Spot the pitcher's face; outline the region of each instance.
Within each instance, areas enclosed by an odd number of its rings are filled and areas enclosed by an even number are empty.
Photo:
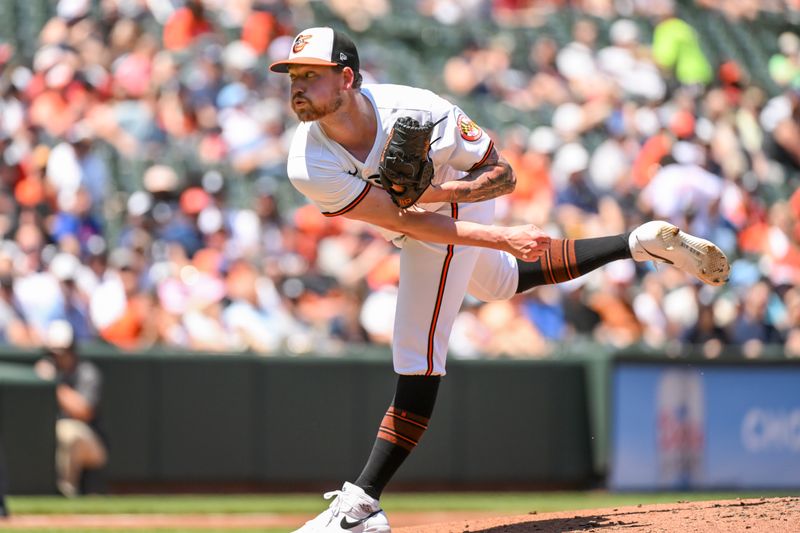
[[[295,65],[289,67],[288,71],[291,84],[291,106],[299,120],[306,122],[319,120],[335,112],[343,105],[343,84],[342,71],[333,67],[321,66]]]

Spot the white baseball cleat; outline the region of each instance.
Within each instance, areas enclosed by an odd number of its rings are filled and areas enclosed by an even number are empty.
[[[368,495],[359,487],[346,481],[342,489],[323,494],[326,500],[333,498],[329,508],[294,532],[299,533],[346,532],[355,533],[390,533],[391,531],[386,515],[380,507],[378,501]]]
[[[687,234],[674,225],[664,221],[652,221],[641,225],[632,231],[629,237],[629,245],[634,261],[652,261],[670,264],[696,277],[705,283],[712,285],[721,285],[728,281],[730,270],[730,265],[726,256],[716,245],[707,240]]]

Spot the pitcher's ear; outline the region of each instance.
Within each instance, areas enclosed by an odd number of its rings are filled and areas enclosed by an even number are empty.
[[[350,89],[355,87],[356,75],[352,68],[348,67],[343,67],[342,71],[344,76],[344,80],[345,88]]]

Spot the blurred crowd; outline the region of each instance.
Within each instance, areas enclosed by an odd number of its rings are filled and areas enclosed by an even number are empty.
[[[398,252],[369,228],[342,218],[327,219],[292,193],[285,177],[285,156],[296,121],[287,104],[285,77],[267,75],[266,64],[287,54],[296,30],[316,24],[314,2],[255,0],[58,0],[29,54],[11,41],[0,44],[0,188],[0,341],[24,347],[41,346],[50,323],[68,320],[78,342],[104,342],[129,351],[163,347],[220,352],[343,354],[350,343],[388,344],[391,338],[399,268]],[[679,353],[687,345],[699,346],[708,358],[735,352],[758,358],[769,345],[790,356],[800,356],[800,195],[794,192],[800,177],[800,36],[788,31],[773,35],[768,70],[771,91],[734,60],[712,61],[693,22],[678,18],[672,0],[486,1],[417,0],[414,10],[446,31],[459,32],[459,22],[482,17],[498,27],[497,33],[446,58],[441,76],[429,85],[459,104],[487,98],[512,108],[518,121],[501,127],[484,123],[517,173],[517,190],[497,203],[500,223],[533,222],[556,236],[575,238],[621,233],[648,219],[666,219],[719,244],[733,261],[732,280],[723,290],[701,286],[673,268],[620,262],[565,285],[544,287],[509,301],[484,304],[468,297],[453,329],[452,357],[545,357],[581,340],[615,349],[638,346]],[[323,5],[353,35],[363,57],[366,81],[405,83],[387,75],[391,42],[382,51],[368,33],[373,22],[392,15],[393,2],[330,0]],[[575,16],[567,40],[542,32],[520,58],[504,29],[517,25],[539,27],[567,7]],[[754,20],[762,9],[796,16],[797,2],[703,1],[693,8],[715,10],[731,20]]]

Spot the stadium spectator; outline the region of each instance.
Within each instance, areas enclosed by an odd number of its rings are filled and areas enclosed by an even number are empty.
[[[770,2],[765,2],[757,0],[738,0],[734,2],[719,0],[699,0],[698,4],[705,7],[717,9],[721,11],[725,16],[735,20],[741,19],[756,20],[760,9],[769,6]]]
[[[614,22],[609,29],[610,46],[600,49],[597,55],[597,66],[604,73],[612,77],[628,98],[641,98],[651,101],[660,101],[666,94],[666,85],[651,57],[649,52],[640,41],[639,29],[633,21],[625,19],[621,19]]]
[[[255,53],[260,55],[265,53],[275,38],[286,34],[286,29],[280,22],[273,11],[269,9],[269,5],[263,5],[257,3],[253,7],[252,11],[246,15],[242,25],[241,36],[241,40],[250,46]]]
[[[40,346],[51,321],[67,319],[79,341],[101,340],[130,350],[159,343],[181,349],[278,352],[290,345],[302,351],[340,348],[339,341],[386,341],[381,326],[396,278],[396,254],[368,233],[313,216],[285,184],[284,159],[294,123],[281,99],[282,81],[264,77],[262,65],[286,55],[295,22],[307,16],[335,17],[336,9],[347,11],[348,22],[363,30],[365,75],[376,80],[446,88],[456,101],[480,117],[519,176],[516,190],[497,204],[506,223],[533,222],[555,235],[577,236],[613,232],[656,214],[690,224],[691,230],[720,244],[735,262],[731,285],[701,303],[696,292],[686,293],[699,320],[708,321],[706,306],[714,309],[716,327],[726,327],[724,307],[739,308],[749,286],[762,277],[778,288],[800,281],[798,207],[788,199],[800,179],[797,72],[799,48],[796,32],[783,33],[745,56],[725,56],[726,41],[704,48],[696,36],[703,30],[772,23],[757,10],[783,13],[792,8],[787,2],[696,2],[691,10],[672,1],[423,1],[350,7],[350,2],[328,2],[334,12],[303,3],[269,2],[101,2],[54,2],[36,41],[0,42],[0,149],[0,236],[0,329],[6,344]],[[564,313],[563,339],[583,338],[616,345],[641,342],[661,348],[700,323],[675,323],[683,308],[670,274],[642,268],[636,272],[610,272],[613,291],[591,282],[522,303],[519,309],[465,309],[463,322],[474,325],[475,338],[463,340],[465,354],[492,349],[481,334],[497,315],[528,321],[533,357],[552,352],[554,316]],[[610,324],[597,303],[607,301],[626,312],[624,324]],[[776,325],[789,346],[798,326],[790,321]],[[383,25],[399,16],[414,23],[394,25],[390,36]],[[390,58],[403,50],[404,68],[392,70]],[[790,307],[791,292],[777,289],[773,297]],[[264,327],[286,327],[287,334],[263,333]],[[626,282],[633,275],[648,277],[639,287]],[[334,277],[341,290],[317,282]],[[761,56],[768,70],[752,62]]]
[[[603,275],[604,281],[601,287],[595,288],[587,302],[589,306],[599,317],[599,322],[595,329],[594,334],[602,343],[613,347],[622,348],[636,343],[641,340],[643,332],[643,326],[637,319],[632,304],[626,296],[633,278],[633,265],[611,269]]]
[[[184,6],[177,9],[167,21],[164,27],[163,38],[164,46],[169,50],[182,50],[188,47],[199,37],[213,31],[213,27],[206,15],[204,4],[202,0],[187,0]]]
[[[241,346],[257,353],[273,354],[283,347],[288,337],[296,333],[299,328],[295,318],[288,313],[271,280],[260,276],[255,267],[245,261],[240,260],[233,263],[228,269],[226,281],[227,293],[232,303],[222,312],[222,322],[228,330],[236,336]],[[302,287],[294,296],[299,297],[303,291]]]
[[[387,0],[329,0],[328,3],[332,11],[347,24],[350,29],[354,31],[364,31],[371,26],[373,20],[386,17],[391,12],[391,3]]]
[[[151,294],[143,289],[141,281],[142,271],[131,250],[121,248],[113,251],[109,260],[111,270],[97,289],[93,292],[90,303],[90,313],[102,339],[120,348],[128,350],[141,349],[151,346],[155,340],[156,336],[153,307],[154,302]]]
[[[761,120],[765,130],[766,138],[767,152],[771,158],[783,165],[800,171],[800,86],[791,88],[768,102],[762,114]]]
[[[769,60],[768,66],[770,75],[773,81],[781,87],[785,87],[793,83],[800,81],[800,37],[796,33],[788,32],[784,32],[778,38],[778,53],[772,55]]]
[[[528,85],[521,98],[520,107],[524,109],[532,109],[542,105],[557,106],[570,100],[570,94],[566,79],[559,71],[556,65],[556,59],[558,52],[558,46],[555,40],[546,36],[542,36],[535,41],[529,53],[528,64],[533,74]]]
[[[676,17],[666,16],[654,29],[652,48],[653,57],[658,65],[667,73],[681,84],[686,86],[707,85],[712,81],[713,73],[710,65],[701,48],[697,32],[686,22]]]
[[[508,216],[516,220],[526,220],[541,227],[547,225],[549,214],[554,204],[555,194],[550,172],[550,157],[560,141],[551,127],[542,126],[529,133],[526,128],[509,128],[504,139],[502,154],[515,171],[517,178],[517,185],[514,191],[505,198],[509,203],[509,211]]]
[[[729,344],[728,336],[726,331],[716,323],[713,307],[705,305],[700,307],[697,322],[684,332],[681,337],[681,341],[693,345],[701,346],[703,355],[707,358],[716,358],[720,356],[725,346]]]
[[[13,241],[3,239],[0,243],[0,339],[3,344],[21,346],[35,345],[38,339],[34,338],[23,312],[14,292],[15,275],[16,275],[15,263],[20,257],[19,249]]]
[[[59,282],[64,304],[64,319],[70,324],[76,342],[82,343],[94,339],[96,335],[89,312],[90,287],[94,285],[93,281],[87,280],[86,268],[80,263],[80,259],[74,254],[67,252],[60,252],[53,257],[49,264],[48,269]]]
[[[480,323],[486,330],[479,350],[488,357],[538,358],[546,356],[552,350],[552,346],[533,321],[528,318],[524,306],[525,297],[519,296],[510,300],[493,301],[481,306],[477,312]]]
[[[552,14],[567,4],[566,0],[498,0],[491,2],[492,12],[492,16],[498,25],[507,27],[524,26],[540,26],[546,23],[547,16]]]
[[[746,357],[754,358],[760,356],[765,344],[782,344],[783,340],[780,333],[775,324],[776,305],[782,306],[769,285],[766,281],[760,281],[747,290],[739,305],[738,315],[731,325],[730,336],[733,343],[741,346]]]

